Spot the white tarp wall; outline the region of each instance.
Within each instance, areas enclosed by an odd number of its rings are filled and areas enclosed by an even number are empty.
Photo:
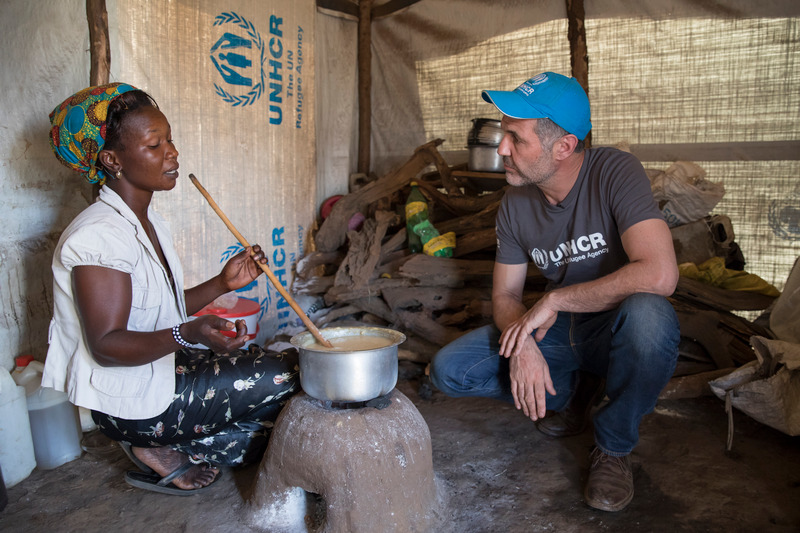
[[[314,0],[181,0],[122,0],[108,3],[111,49],[111,79],[129,83],[150,93],[168,118],[179,155],[181,177],[175,190],[154,195],[154,206],[171,224],[177,250],[183,262],[187,288],[216,275],[225,261],[243,248],[187,177],[192,172],[248,242],[260,244],[267,253],[272,271],[287,288],[291,286],[293,265],[302,257],[314,219],[316,178],[314,102],[314,26],[316,11]],[[261,304],[259,343],[297,322],[298,318],[265,275],[260,277],[254,284],[238,293]]]
[[[710,3],[685,0],[606,0],[585,2],[593,146],[628,143],[647,168],[666,169],[677,157],[688,158],[705,168],[709,181],[723,182],[727,193],[714,212],[729,216],[747,263],[745,268],[781,288],[800,249],[800,4],[795,0],[722,0]],[[447,140],[442,147],[451,163],[466,159],[466,141],[473,117],[499,118],[495,109],[479,97],[482,89],[512,89],[535,73],[548,70],[570,74],[570,62],[566,7],[564,0],[423,0],[398,13],[372,22],[372,169],[381,175],[409,157],[418,145],[438,137]],[[326,85],[320,91],[338,91],[337,87]]]
[[[84,0],[4,0],[0,5],[0,43],[5,52],[0,55],[0,121],[3,125],[0,141],[0,211],[3,217],[0,233],[0,346],[0,364],[10,370],[15,356],[30,353],[43,361],[47,346],[47,331],[52,312],[52,276],[50,267],[55,244],[66,225],[92,201],[92,187],[57,161],[50,150],[48,139],[50,111],[73,92],[87,85],[89,78],[89,43]]]

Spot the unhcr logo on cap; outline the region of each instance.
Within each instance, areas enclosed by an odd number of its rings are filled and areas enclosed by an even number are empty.
[[[531,95],[535,90],[535,86],[544,83],[549,79],[546,73],[542,73],[528,80],[518,87],[520,91],[527,95]]]
[[[226,28],[210,49],[210,58],[220,77],[220,82],[214,84],[215,91],[223,100],[235,107],[251,105],[261,97],[265,83],[265,75],[264,64],[267,59],[266,49],[262,37],[250,21],[233,12],[219,14],[215,19],[213,25],[219,27],[230,24],[236,28]]]

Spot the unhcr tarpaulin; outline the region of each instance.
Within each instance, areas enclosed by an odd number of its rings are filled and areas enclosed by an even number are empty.
[[[130,83],[152,94],[169,121],[179,155],[181,177],[174,191],[155,194],[153,206],[171,225],[176,246],[184,265],[187,288],[218,274],[223,262],[243,248],[187,178],[192,172],[244,237],[266,249],[272,271],[287,288],[291,285],[293,265],[303,254],[315,211],[314,92],[314,0],[192,0],[122,0],[109,4],[109,22],[112,53],[111,79]],[[259,301],[261,308],[258,343],[296,321],[297,317],[265,275],[240,292],[240,296]]]

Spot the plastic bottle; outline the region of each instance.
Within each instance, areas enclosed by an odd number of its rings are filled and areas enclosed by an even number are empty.
[[[423,247],[419,236],[413,230],[414,226],[423,221],[428,220],[428,206],[426,198],[419,189],[416,181],[411,181],[411,189],[405,205],[405,211],[407,235],[409,250],[413,253],[419,253]]]
[[[66,393],[41,386],[43,364],[37,361],[30,361],[14,376],[17,384],[24,387],[27,403],[27,407],[36,465],[41,469],[52,469],[80,457],[82,450],[80,446],[81,433],[78,410],[69,400]]]
[[[22,355],[15,358],[15,363],[16,365],[14,369],[11,373],[11,375],[15,382],[19,385],[18,381],[22,373],[29,364],[34,361],[34,355]]]
[[[423,252],[428,255],[439,257],[452,257],[455,246],[455,233],[451,231],[441,236],[429,220],[427,219],[413,226],[413,232],[418,235],[423,245]]]
[[[81,432],[88,432],[98,428],[92,419],[90,410],[82,407],[78,407]],[[12,374],[15,381],[19,383],[20,377],[30,363],[35,361],[33,355],[23,355],[15,358],[16,366]]]
[[[17,385],[6,368],[0,367],[0,467],[2,468],[5,487],[11,487],[28,477],[36,465],[30,424],[27,410],[25,392],[24,388]]]

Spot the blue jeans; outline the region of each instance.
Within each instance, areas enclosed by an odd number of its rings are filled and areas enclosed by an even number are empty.
[[[678,320],[673,308],[665,298],[647,293],[638,293],[627,298],[614,310],[596,313],[559,313],[556,321],[538,345],[547,362],[557,395],[546,394],[546,405],[548,410],[561,411],[566,407],[574,392],[576,371],[584,370],[605,378],[608,401],[594,416],[595,442],[602,451],[613,456],[628,455],[638,442],[638,427],[643,416],[653,410],[659,394],[673,374],[677,360],[680,335]],[[512,402],[508,359],[498,354],[500,333],[494,325],[488,325],[470,332],[444,347],[434,356],[430,371],[433,384],[446,395],[454,397],[475,396],[494,398]]]

